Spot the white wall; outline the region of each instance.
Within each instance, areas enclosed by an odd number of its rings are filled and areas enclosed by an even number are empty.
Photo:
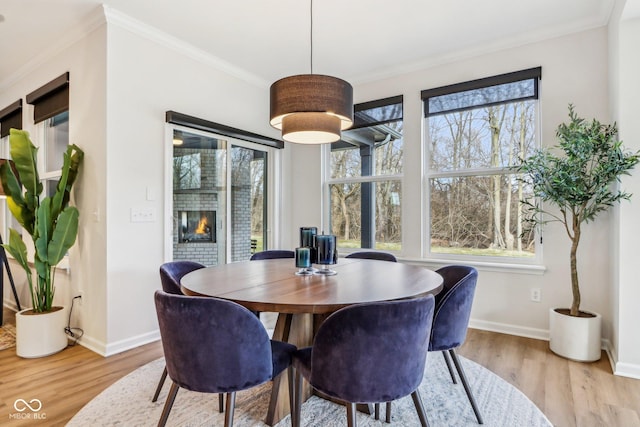
[[[637,302],[640,298],[640,283],[637,272],[637,242],[640,235],[640,225],[637,220],[640,216],[640,173],[636,172],[622,180],[623,189],[635,195],[630,203],[623,203],[614,213],[620,233],[614,234],[611,260],[614,266],[612,298],[613,332],[611,338],[614,363],[614,370],[617,374],[640,378],[640,340],[638,340],[637,326],[640,322],[640,312],[637,308]],[[640,1],[635,0],[618,3],[611,20],[610,29],[610,68],[611,108],[613,117],[619,124],[619,136],[628,150],[640,151],[640,124],[637,118],[637,101],[640,94],[640,83],[637,78],[640,73],[640,59],[637,53],[640,40],[640,15],[628,11],[640,9]]]
[[[609,120],[607,81],[607,32],[605,27],[547,41],[439,65],[423,70],[383,80],[354,85],[355,102],[363,102],[403,94],[404,98],[405,179],[403,184],[405,221],[403,225],[404,237],[402,258],[416,263],[421,256],[420,235],[422,211],[420,197],[421,181],[421,129],[422,123],[420,91],[426,89],[538,66],[542,66],[541,95],[540,100],[543,144],[555,144],[555,131],[558,124],[568,120],[568,103],[574,103],[579,114],[587,118],[596,117],[604,122]],[[549,226],[544,235],[544,273],[492,269],[480,267],[480,276],[472,314],[472,324],[477,327],[543,338],[548,337],[548,310],[553,307],[568,306],[571,302],[569,262],[569,241],[563,230],[556,226]],[[609,215],[605,214],[594,224],[589,224],[584,231],[578,256],[583,299],[583,309],[599,312],[604,316],[604,338],[611,335],[611,309],[609,303],[610,286],[609,277],[610,268],[608,235],[610,231]],[[303,169],[298,166],[311,156],[309,149],[293,146],[292,163],[300,177],[293,183],[292,194],[298,194],[295,205],[293,227],[313,220],[312,214],[317,207],[318,194],[311,190],[318,187],[320,175],[316,168]],[[541,288],[542,303],[531,302],[529,296],[531,287]]]
[[[82,307],[76,306],[73,325],[85,329],[82,344],[103,355],[113,354],[159,338],[153,296],[154,291],[161,288],[158,273],[159,266],[164,260],[165,199],[164,190],[165,152],[171,152],[165,146],[165,111],[172,110],[267,136],[278,137],[277,132],[268,125],[268,84],[252,82],[250,76],[234,77],[217,69],[211,59],[178,44],[167,43],[166,37],[108,9],[99,9],[99,22],[91,33],[47,56],[29,71],[0,87],[0,106],[8,105],[66,71],[70,71],[70,140],[85,150],[85,161],[75,189],[75,201],[81,213],[78,241],[71,251],[71,273],[58,272],[56,303],[69,305],[72,296],[83,291]],[[154,208],[157,215],[155,223],[131,223],[130,208]],[[30,305],[23,272],[16,265],[13,269],[23,305]],[[26,130],[33,116],[32,107],[27,105],[24,111]],[[5,299],[10,305],[13,299],[7,282]],[[287,187],[278,190],[288,192]]]
[[[165,160],[165,111],[171,110],[256,133],[277,136],[268,123],[268,86],[258,87],[219,71],[188,55],[162,44],[154,34],[141,36],[142,32],[129,22],[115,18],[109,25],[107,48],[107,118],[106,158],[108,182],[106,189],[107,250],[106,265],[107,287],[107,320],[106,353],[110,354],[157,337],[157,323],[152,294],[160,287],[158,267],[164,260],[164,225],[170,212],[165,210],[164,182]],[[130,208],[153,208],[157,214],[156,222],[130,223]],[[148,190],[155,195],[150,201],[147,196]]]
[[[39,145],[33,122],[33,108],[24,101],[26,95],[64,73],[70,71],[70,115],[69,134],[70,142],[76,144],[85,151],[85,157],[74,191],[74,202],[81,212],[77,243],[70,249],[70,270],[68,274],[63,270],[56,270],[56,296],[53,303],[70,306],[71,298],[81,289],[84,293],[82,306],[75,305],[72,326],[80,326],[85,329],[87,340],[101,341],[105,336],[106,311],[104,305],[106,283],[104,269],[106,234],[104,219],[104,193],[106,186],[104,157],[105,159],[105,64],[104,51],[106,36],[104,25],[97,25],[79,40],[63,46],[52,45],[45,55],[27,69],[19,71],[8,84],[0,85],[0,106],[8,105],[18,99],[23,98],[23,128],[30,132],[34,145]],[[23,308],[31,307],[25,275],[19,266],[12,262],[12,269]],[[5,272],[5,302],[13,307],[13,299]]]

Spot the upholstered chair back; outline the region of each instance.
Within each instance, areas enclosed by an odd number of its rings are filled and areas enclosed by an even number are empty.
[[[205,266],[199,263],[190,261],[175,261],[162,264],[159,268],[162,287],[165,292],[173,294],[182,294],[180,283],[181,278],[188,273],[198,269],[204,268]]]
[[[416,390],[423,377],[434,308],[434,297],[428,296],[398,301],[359,304],[341,309],[329,316],[319,328],[312,347],[310,381],[314,387],[331,396],[350,402],[387,402],[410,394]]]
[[[436,302],[433,326],[429,347],[429,351],[440,351],[459,347],[465,341],[477,281],[478,273],[476,269],[470,266],[453,265],[440,268],[437,272],[443,276],[443,289],[436,297]]]
[[[251,256],[250,260],[278,259],[281,258],[295,258],[295,252],[290,250],[265,250],[267,251],[257,252]]]
[[[370,259],[388,261],[393,262],[397,262],[396,258],[393,254],[385,252],[371,251],[358,251],[347,255],[346,258]]]

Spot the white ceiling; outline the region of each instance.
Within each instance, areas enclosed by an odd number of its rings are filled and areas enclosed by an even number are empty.
[[[361,82],[462,57],[606,25],[615,0],[315,0],[313,7],[313,72],[338,76],[354,82]],[[0,89],[16,72],[34,65],[48,47],[81,36],[84,27],[101,12],[101,2],[113,13],[147,29],[151,27],[183,41],[212,56],[214,60],[238,68],[260,82],[268,83],[288,75],[310,72],[310,0],[1,0],[0,8]]]

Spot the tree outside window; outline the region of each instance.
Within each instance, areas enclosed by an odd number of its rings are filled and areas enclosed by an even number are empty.
[[[353,128],[342,133],[342,139],[331,146],[329,163],[330,223],[331,233],[337,235],[339,248],[372,248],[391,251],[400,251],[402,243],[401,237],[401,199],[403,164],[402,113],[402,96],[355,105],[354,110],[355,123]]]
[[[537,105],[540,68],[493,77],[422,92],[425,108],[426,149],[427,153],[428,247],[430,256],[449,255],[511,257],[521,260],[534,258],[536,254],[536,231],[527,227],[519,201],[527,197],[531,190],[516,179],[513,169],[508,169],[532,153],[538,144]]]

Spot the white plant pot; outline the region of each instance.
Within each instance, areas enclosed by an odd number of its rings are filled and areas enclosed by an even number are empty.
[[[16,314],[16,354],[21,357],[26,358],[34,358],[47,356],[58,352],[64,349],[68,343],[65,327],[67,326],[67,314],[68,312],[66,307],[53,307],[59,309],[57,310],[45,313],[32,314],[31,309],[22,310]]]
[[[598,361],[601,357],[601,315],[596,313],[590,313],[593,317],[576,317],[560,313],[554,309],[550,309],[550,348],[554,353],[571,360],[586,362]]]

